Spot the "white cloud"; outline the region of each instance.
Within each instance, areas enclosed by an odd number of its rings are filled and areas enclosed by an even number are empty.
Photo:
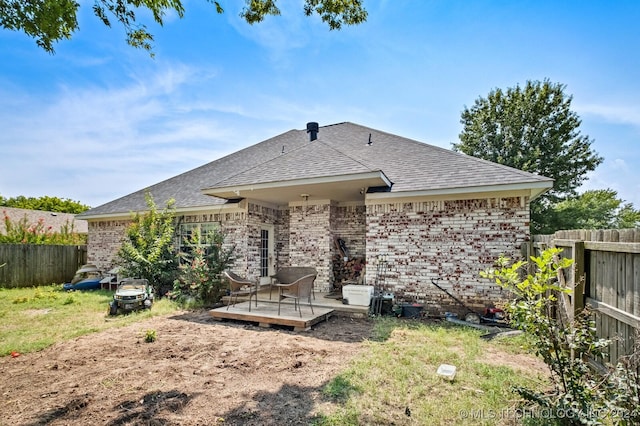
[[[581,116],[591,115],[602,119],[607,122],[621,124],[629,124],[635,126],[640,127],[640,107],[637,105],[620,105],[598,104],[576,104],[574,107],[577,113]]]
[[[182,65],[163,64],[158,71],[132,76],[126,85],[114,88],[102,85],[87,86],[80,88],[60,87],[53,93],[32,94],[0,88],[0,112],[4,122],[0,143],[3,154],[3,169],[0,175],[0,194],[7,196],[25,195],[32,196],[50,195],[75,199],[94,206],[142,188],[212,160],[232,150],[226,142],[232,139],[233,131],[214,118],[215,106],[208,104],[190,104],[184,93],[190,84],[212,76]]]

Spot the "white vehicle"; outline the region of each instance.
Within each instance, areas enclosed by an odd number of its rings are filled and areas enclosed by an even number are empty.
[[[153,289],[146,279],[135,279],[127,278],[120,283],[109,306],[109,315],[116,315],[120,309],[127,312],[139,309],[150,309],[153,303],[154,298]]]

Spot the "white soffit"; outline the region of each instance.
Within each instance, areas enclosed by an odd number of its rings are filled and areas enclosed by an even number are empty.
[[[300,200],[303,195],[312,200],[327,199],[338,201],[344,201],[363,200],[367,188],[372,187],[385,186],[390,187],[392,184],[382,171],[320,177],[242,185],[235,186],[203,189],[203,194],[226,199],[247,198],[280,205],[284,205],[290,202]]]

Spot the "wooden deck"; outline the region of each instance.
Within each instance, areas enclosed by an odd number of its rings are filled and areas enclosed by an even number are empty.
[[[245,301],[230,305],[228,310],[226,306],[210,310],[211,316],[215,319],[221,320],[225,319],[243,321],[257,323],[262,327],[268,327],[275,325],[292,326],[295,331],[303,331],[310,330],[312,326],[322,321],[326,321],[335,310],[328,307],[313,305],[313,315],[308,304],[302,303],[300,307],[302,315],[296,310],[294,310],[294,304],[290,301],[283,301],[281,304],[281,312],[278,316],[278,301],[259,300],[256,308],[255,301],[252,301],[251,311],[249,311],[249,302]]]

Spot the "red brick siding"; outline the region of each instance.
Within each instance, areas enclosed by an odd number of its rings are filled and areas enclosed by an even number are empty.
[[[382,255],[386,256],[388,267],[379,278],[399,301],[415,301],[425,303],[429,313],[440,315],[446,311],[459,312],[464,311],[455,301],[431,284],[430,278],[443,277],[442,285],[458,298],[473,308],[481,310],[505,296],[500,288],[491,282],[478,277],[480,271],[492,266],[501,253],[516,259],[520,254],[519,249],[522,243],[529,239],[529,212],[528,199],[521,197],[375,204],[367,205],[367,283],[376,283],[376,260]]]
[[[109,221],[90,221],[88,225],[89,229],[87,251],[87,261],[94,264],[100,269],[104,271],[109,270],[115,266],[116,258],[116,254],[121,246],[124,238],[127,227],[131,221],[129,220],[113,220]]]
[[[96,264],[101,270],[110,270],[117,262],[116,256],[126,234],[126,229],[132,220],[108,220],[106,221],[89,221],[88,251],[87,256],[88,262]],[[236,246],[236,256],[241,261],[246,258],[246,212],[233,212],[231,213],[207,213],[177,217],[177,220],[183,223],[206,223],[215,222],[223,224],[222,229],[226,232],[225,247]],[[246,269],[242,262],[240,267]]]
[[[314,205],[293,206],[289,208],[290,218],[290,235],[289,242],[290,252],[289,256],[290,266],[311,266],[317,268],[318,274],[315,283],[317,291],[328,291],[330,287],[330,274],[332,274],[331,260],[332,256],[333,239],[330,229],[330,222],[331,208],[330,204],[312,204]]]

